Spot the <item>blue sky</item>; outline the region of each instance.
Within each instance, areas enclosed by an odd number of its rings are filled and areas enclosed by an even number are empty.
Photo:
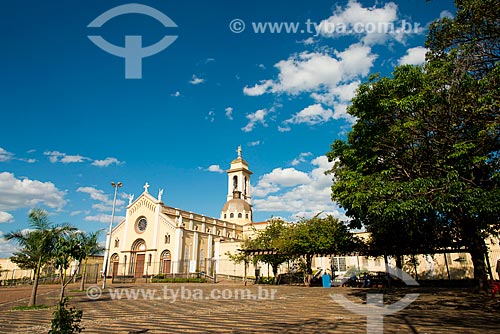
[[[54,223],[68,222],[87,232],[104,228],[109,225],[113,190],[109,182],[121,180],[117,216],[123,216],[128,194],[140,195],[146,181],[153,196],[163,187],[165,204],[218,218],[226,196],[226,171],[240,144],[252,171],[254,219],[261,222],[273,215],[292,220],[322,211],[342,217],[342,212],[330,199],[331,177],[322,174],[330,166],[324,156],[333,140],[344,137],[354,121],[345,111],[358,85],[372,73],[389,75],[394,66],[401,63],[421,64],[424,60],[424,42],[428,24],[443,15],[454,15],[454,6],[451,0],[430,1],[272,1],[140,1],[168,16],[178,27],[166,27],[154,18],[141,14],[128,14],[115,17],[99,28],[88,28],[89,23],[109,9],[129,3],[125,1],[18,1],[2,2],[0,14],[0,28],[3,32],[0,57],[0,106],[1,120],[0,143],[0,234],[28,227],[27,214],[31,207],[48,208]],[[103,51],[89,40],[88,35],[99,35],[112,44],[123,46],[126,35],[141,35],[143,47],[154,44],[167,35],[178,36],[174,43],[159,53],[142,60],[142,79],[125,79],[125,60]],[[1,240],[0,257],[9,255],[13,245]],[[230,29],[242,29],[241,21],[246,28],[237,34]],[[271,33],[269,24],[282,31]],[[390,31],[384,30],[388,23],[395,28]]]

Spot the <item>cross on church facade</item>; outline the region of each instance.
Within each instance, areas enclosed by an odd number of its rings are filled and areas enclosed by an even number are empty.
[[[239,159],[240,158],[242,157],[242,150],[241,145],[239,145],[237,151]]]
[[[148,182],[147,181],[143,187],[144,187],[144,192],[148,193],[148,189],[150,186]]]

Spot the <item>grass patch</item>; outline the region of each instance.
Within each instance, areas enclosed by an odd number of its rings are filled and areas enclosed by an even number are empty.
[[[204,278],[152,278],[151,282],[154,283],[206,283],[206,279]]]
[[[12,310],[19,310],[23,311],[34,310],[44,309],[51,308],[51,306],[45,305],[40,305],[28,306],[22,305],[24,306],[17,306],[12,308]]]

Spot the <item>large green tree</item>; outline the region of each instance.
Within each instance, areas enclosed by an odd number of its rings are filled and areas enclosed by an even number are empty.
[[[370,81],[360,86],[348,113],[358,118],[346,142],[336,140],[327,156],[334,162],[333,175],[332,198],[343,206],[357,228],[363,225],[372,233],[372,242],[393,255],[432,250],[438,247],[463,245],[469,249],[474,265],[474,275],[481,287],[486,287],[485,250],[484,237],[498,233],[500,213],[499,161],[500,137],[499,98],[500,94],[499,43],[499,7],[496,1],[456,0],[458,13],[455,18],[446,18],[436,21],[431,27],[427,43],[430,50],[425,68],[406,66],[396,68],[391,79],[371,76]]]
[[[70,226],[55,226],[51,224],[47,211],[40,209],[34,209],[29,212],[28,218],[31,229],[12,232],[5,234],[5,239],[14,241],[20,246],[20,250],[11,257],[11,261],[23,268],[34,270],[34,280],[31,295],[28,306],[32,306],[36,304],[37,291],[41,268],[50,261],[53,257],[57,240],[60,235],[72,229]]]

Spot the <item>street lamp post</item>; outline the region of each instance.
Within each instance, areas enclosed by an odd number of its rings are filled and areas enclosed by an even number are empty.
[[[114,197],[113,202],[111,219],[109,229],[109,235],[107,244],[106,248],[105,261],[103,272],[104,275],[102,288],[105,289],[106,287],[107,274],[109,265],[111,244],[111,240],[112,230],[114,219],[116,202],[117,192],[119,187],[122,187],[123,184],[120,182],[116,183],[112,182],[111,185],[113,186],[114,190]]]

